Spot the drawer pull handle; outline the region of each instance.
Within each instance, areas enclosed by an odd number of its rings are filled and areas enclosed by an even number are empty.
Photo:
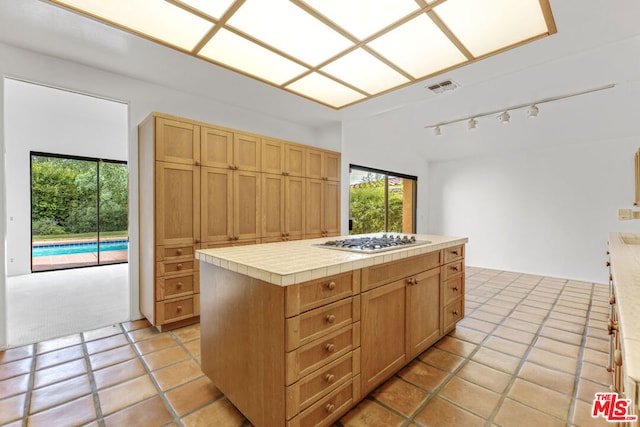
[[[179,249],[176,250],[177,255],[182,255],[183,251],[180,247]]]
[[[182,289],[183,285],[183,284],[182,282],[178,282],[177,285],[177,289]]]
[[[329,413],[333,413],[335,410],[335,406],[333,404],[329,403],[325,406],[326,411]]]
[[[326,343],[325,350],[330,353],[331,353],[335,351],[335,345],[331,343],[327,344]]]
[[[335,315],[331,314],[327,315],[326,315],[325,319],[327,323],[332,324],[334,323],[336,319],[335,320]]]
[[[609,267],[611,265],[609,260],[608,262],[607,260],[606,265],[606,267]]]
[[[182,306],[180,305],[178,306],[177,306],[176,310],[177,312],[181,312],[182,310]]]
[[[609,301],[609,302],[611,305],[615,304],[615,295],[612,295]]]
[[[452,266],[452,270],[454,271],[458,271],[458,269],[459,271],[458,266]]]
[[[334,290],[336,287],[336,283],[333,281],[332,281],[328,283],[327,282],[326,287],[330,290]]]
[[[332,383],[334,381],[335,377],[333,374],[328,373],[325,377],[326,382],[328,383]]]
[[[181,263],[179,264],[177,264],[177,270],[181,270],[183,266]]]
[[[617,366],[622,366],[622,354],[620,350],[618,349],[619,350],[615,350],[614,356],[615,362]]]
[[[458,251],[456,250],[454,250],[450,252],[452,253],[452,254],[457,256],[458,255]]]
[[[452,289],[455,293],[456,291],[457,293],[458,289],[457,287],[453,287]]]
[[[452,314],[457,316],[459,313],[459,311],[458,310],[454,310],[452,313]]]

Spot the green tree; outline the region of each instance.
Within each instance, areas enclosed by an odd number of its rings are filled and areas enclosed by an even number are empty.
[[[393,186],[389,188],[388,204],[388,224],[385,228],[385,186],[384,175],[369,173],[364,177],[360,183],[351,187],[350,192],[350,217],[354,219],[352,231],[353,234],[361,234],[386,231],[393,232],[402,232],[402,215],[403,195],[402,186]]]

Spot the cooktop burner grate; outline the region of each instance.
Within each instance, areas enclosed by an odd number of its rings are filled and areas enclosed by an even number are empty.
[[[429,241],[422,241],[416,240],[415,236],[401,235],[385,235],[375,237],[369,236],[357,237],[340,240],[331,240],[315,246],[332,249],[364,253],[376,253],[391,250],[398,249],[402,247],[432,243]]]

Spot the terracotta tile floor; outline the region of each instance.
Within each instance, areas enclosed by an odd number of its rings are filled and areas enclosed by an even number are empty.
[[[468,268],[466,279],[466,316],[454,331],[421,355],[372,393],[338,422],[338,426],[587,426],[609,426],[602,418],[591,419],[590,411],[595,391],[608,391],[606,321],[608,317],[608,290],[607,286],[502,271]],[[250,426],[248,422],[200,371],[199,325],[160,334],[145,321],[136,321],[0,352],[0,425],[15,426]]]

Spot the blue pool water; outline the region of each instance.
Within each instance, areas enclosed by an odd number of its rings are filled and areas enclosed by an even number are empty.
[[[97,252],[98,246],[96,242],[93,243],[61,244],[32,247],[32,257],[84,253]],[[128,240],[118,240],[116,241],[101,242],[99,251],[128,250]]]

